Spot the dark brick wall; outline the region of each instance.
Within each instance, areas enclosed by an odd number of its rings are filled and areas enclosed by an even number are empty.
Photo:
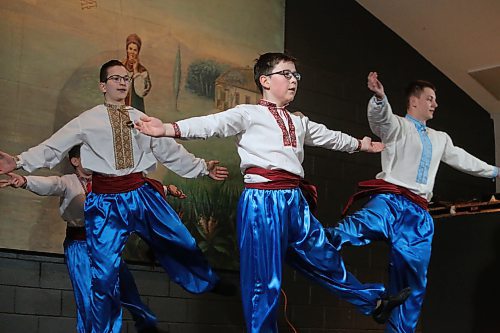
[[[75,332],[76,322],[76,309],[71,285],[63,257],[59,255],[35,254],[10,250],[0,250],[0,332],[19,333],[62,333]],[[199,295],[191,295],[169,280],[167,275],[160,269],[141,265],[129,265],[142,296],[143,302],[148,305],[157,316],[159,321],[159,327],[171,333],[220,332],[243,332],[243,319],[239,297],[224,297],[211,294]],[[122,333],[135,332],[131,317],[125,309]],[[220,273],[225,277],[237,283],[238,277],[235,273]]]
[[[497,301],[500,296],[500,289],[496,287],[500,273],[500,212],[492,213],[443,217],[435,220],[435,233],[443,237],[435,237],[433,244],[433,255],[429,269],[429,285],[427,289],[426,303],[423,310],[422,326],[425,332],[482,333],[498,332],[500,327],[500,319]]]

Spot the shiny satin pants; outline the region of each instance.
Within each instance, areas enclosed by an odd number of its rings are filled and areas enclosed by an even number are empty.
[[[160,264],[169,275],[171,280],[177,283],[190,293],[202,293],[213,289],[218,279],[198,247],[195,240],[181,221],[176,213],[160,195],[150,185],[146,184],[139,188],[125,193],[113,194],[96,194],[92,192],[88,194],[85,204],[85,213],[87,240],[91,262],[92,289],[91,308],[91,317],[92,333],[107,333],[119,331],[121,324],[120,292],[118,274],[121,260],[120,256],[130,233],[135,232],[148,243]]]
[[[82,240],[65,240],[64,245],[65,259],[73,289],[77,311],[77,333],[85,333],[90,327],[89,317],[90,309],[91,276],[90,271],[90,262],[88,254],[86,241]],[[138,330],[156,326],[156,318],[149,308],[141,301],[138,290],[132,275],[128,269],[126,264],[122,259],[119,276],[120,282],[121,302],[124,307],[128,309],[135,321],[135,325]]]
[[[295,268],[343,299],[355,305],[362,313],[369,314],[374,310],[377,300],[385,293],[384,286],[375,284],[362,284],[346,270],[342,258],[326,237],[323,227],[312,215],[305,199],[299,189],[273,190],[245,189],[242,194],[238,206],[238,229],[240,256],[240,280],[244,315],[248,332],[255,333],[260,332],[264,333],[277,332],[277,314],[282,278],[282,266],[284,259]]]
[[[340,221],[338,227],[326,229],[333,245],[339,250],[344,243],[359,246],[368,244],[372,241],[378,240],[387,241],[390,246],[389,271],[389,285],[388,290],[390,294],[396,294],[402,289],[408,286],[412,288],[412,293],[403,305],[394,309],[389,321],[386,326],[386,332],[413,333],[416,328],[424,297],[427,280],[427,270],[430,260],[432,239],[434,232],[434,226],[432,218],[428,212],[402,195],[386,193],[375,195],[362,209]]]

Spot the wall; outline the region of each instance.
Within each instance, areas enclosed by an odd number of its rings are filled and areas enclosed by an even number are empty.
[[[500,290],[496,287],[500,273],[500,213],[493,213],[444,217],[436,220],[435,238],[433,244],[433,255],[429,269],[429,284],[426,301],[423,311],[423,324],[424,332],[482,333],[497,332],[500,326],[500,318],[497,311],[498,307],[497,301],[500,296]]]
[[[76,311],[70,280],[62,256],[9,250],[2,250],[0,256],[0,332],[21,333],[66,333],[75,331],[76,323],[75,315]],[[217,332],[242,332],[242,318],[239,297],[225,297],[209,294],[195,296],[186,292],[176,284],[169,281],[168,277],[161,269],[140,265],[129,265],[143,300],[157,316],[159,321],[159,328],[172,333]],[[130,315],[125,311],[122,333],[135,332]],[[225,275],[221,275],[237,283],[237,276],[233,274]]]

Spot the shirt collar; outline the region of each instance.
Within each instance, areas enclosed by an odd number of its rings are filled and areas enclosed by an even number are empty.
[[[415,127],[416,125],[417,130],[422,131],[426,131],[427,127],[422,121],[420,121],[408,114],[406,114],[405,118],[409,120],[414,123]]]
[[[286,107],[290,104],[286,104],[280,107],[276,107],[278,106],[274,103],[263,99],[261,99],[258,104],[262,106],[265,106],[269,108],[286,109]]]

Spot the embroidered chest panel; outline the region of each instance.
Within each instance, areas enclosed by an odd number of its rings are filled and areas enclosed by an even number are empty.
[[[132,136],[132,130],[128,125],[130,121],[130,118],[128,113],[124,106],[119,107],[112,105],[106,105],[108,110],[108,114],[112,129],[114,153],[115,157],[115,168],[118,170],[130,168],[134,167]]]

